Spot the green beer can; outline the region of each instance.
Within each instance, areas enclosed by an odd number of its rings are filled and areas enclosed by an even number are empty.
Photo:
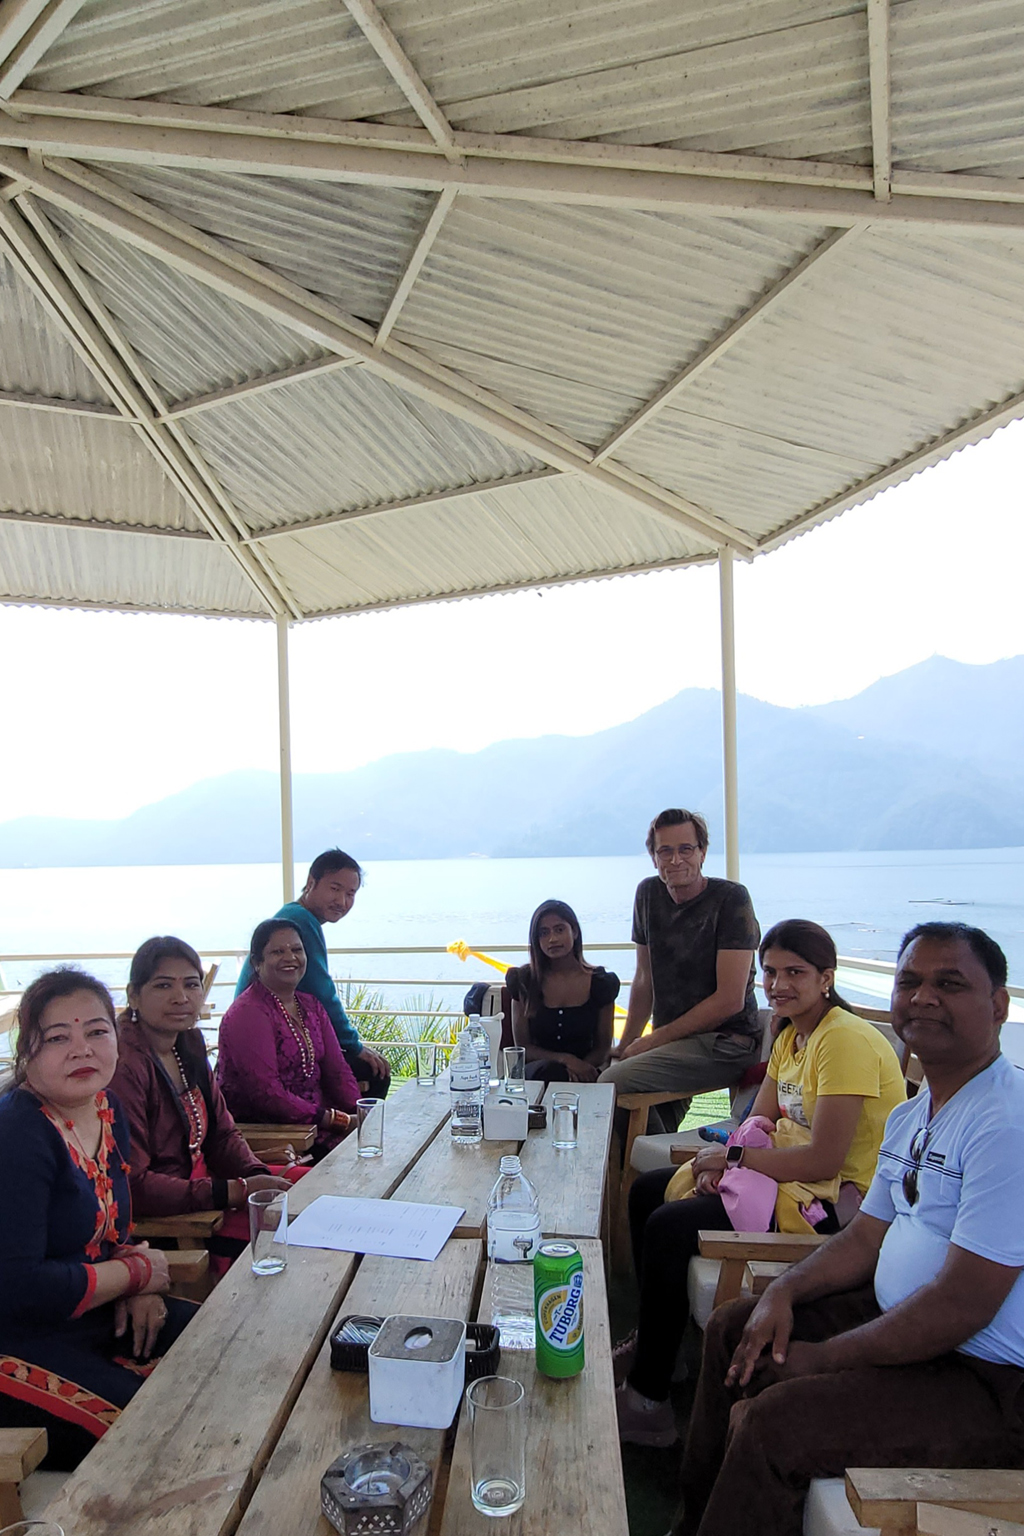
[[[539,1245],[534,1258],[534,1285],[536,1320],[536,1367],[541,1374],[555,1378],[568,1378],[580,1373],[584,1366],[583,1263],[578,1247],[570,1241],[550,1241]]]

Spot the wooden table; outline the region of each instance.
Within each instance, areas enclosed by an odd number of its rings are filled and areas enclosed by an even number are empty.
[[[485,1206],[506,1143],[454,1146],[447,1133],[448,1093],[408,1083],[386,1101],[384,1156],[359,1160],[352,1136],[293,1188],[289,1207],[297,1212],[323,1193],[465,1204],[464,1237],[453,1236],[433,1264],[293,1247],[284,1276],[255,1278],[243,1256],[214,1291],[183,1338],[44,1513],[75,1536],[248,1536],[329,1536],[331,1528],[319,1513],[319,1476],[347,1444],[388,1438],[392,1431],[369,1421],[366,1377],[330,1371],[327,1336],[341,1311],[459,1316],[488,1315],[482,1230]],[[587,1367],[574,1382],[550,1382],[536,1375],[532,1355],[504,1354],[501,1371],[522,1378],[534,1409],[529,1426],[527,1504],[505,1536],[586,1524],[597,1536],[625,1536],[626,1522],[614,1409],[607,1317],[598,1229],[611,1111],[610,1089],[581,1084],[580,1146],[572,1153],[556,1152],[549,1131],[531,1133],[523,1149],[524,1165],[539,1184],[544,1231],[580,1239],[585,1261]],[[456,1434],[401,1427],[392,1432],[421,1453],[436,1475],[429,1536],[493,1529],[469,1504],[467,1426]],[[560,1483],[553,1504],[549,1484]]]

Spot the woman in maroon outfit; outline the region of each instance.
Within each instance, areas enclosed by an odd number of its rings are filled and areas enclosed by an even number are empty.
[[[148,939],[133,957],[127,991],[129,1007],[120,1020],[119,1058],[112,1086],[127,1115],[131,1141],[130,1181],[134,1218],[159,1217],[211,1210],[244,1211],[249,1193],[260,1188],[287,1188],[289,1182],[270,1173],[237,1131],[222,1094],[210,1072],[205,1041],[197,1025],[203,998],[202,964],[196,952],[179,938],[165,936]],[[236,1256],[247,1235],[247,1222],[222,1227],[223,1256]],[[215,1239],[210,1248],[217,1255],[222,1243]]]
[[[272,918],[258,925],[252,937],[250,960],[255,980],[228,1008],[221,1023],[217,1076],[228,1105],[239,1119],[277,1123],[315,1123],[318,1131],[313,1157],[321,1157],[339,1142],[348,1128],[359,1094],[358,1084],[346,1061],[326,1011],[315,997],[298,989],[307,966],[300,930],[286,919]]]

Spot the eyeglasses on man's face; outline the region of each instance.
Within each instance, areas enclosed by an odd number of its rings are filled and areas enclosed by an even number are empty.
[[[668,864],[676,861],[689,859],[701,851],[697,844],[687,843],[674,847],[663,846],[655,848],[655,858],[660,863]]]
[[[915,1134],[909,1151],[914,1165],[903,1174],[902,1185],[904,1196],[911,1207],[915,1206],[919,1197],[919,1175],[922,1161],[931,1137],[931,1127],[923,1127]]]

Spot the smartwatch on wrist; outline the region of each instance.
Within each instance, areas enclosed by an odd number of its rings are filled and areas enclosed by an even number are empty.
[[[728,1147],[726,1151],[726,1168],[735,1168],[742,1165],[745,1149],[744,1145],[733,1145]]]

